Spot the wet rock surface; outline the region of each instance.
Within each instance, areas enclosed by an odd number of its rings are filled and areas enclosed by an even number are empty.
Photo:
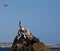
[[[20,22],[19,21],[19,25],[20,29],[19,29],[17,34],[10,49],[10,51],[51,51],[45,44],[39,41],[39,39],[32,35],[32,34],[29,29],[23,28]]]

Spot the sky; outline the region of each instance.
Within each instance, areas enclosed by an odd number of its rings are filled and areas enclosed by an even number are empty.
[[[0,42],[13,42],[14,39],[19,29],[19,21],[21,21],[23,26],[24,27],[30,29],[30,30],[34,36],[40,39],[40,41],[45,43],[46,44],[60,44],[60,0],[0,0]],[[4,3],[8,3],[8,7],[4,7]]]

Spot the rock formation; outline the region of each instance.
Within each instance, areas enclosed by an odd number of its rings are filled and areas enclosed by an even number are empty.
[[[21,22],[19,22],[19,27],[20,27],[16,36],[14,40],[11,48],[10,47],[10,51],[51,51],[45,44],[39,41],[39,39],[32,35],[32,34],[29,29],[23,28],[21,24]]]

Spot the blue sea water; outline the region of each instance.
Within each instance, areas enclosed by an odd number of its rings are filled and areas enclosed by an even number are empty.
[[[60,51],[60,48],[50,48],[55,51]]]
[[[10,51],[10,48],[8,47],[0,47],[0,51]]]
[[[10,51],[10,48],[8,47],[0,47],[0,51]],[[54,51],[60,51],[60,48],[50,48]]]

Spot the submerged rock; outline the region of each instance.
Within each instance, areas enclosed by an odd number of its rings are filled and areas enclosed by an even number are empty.
[[[23,28],[21,24],[21,22],[19,22],[19,25],[20,29],[19,29],[17,34],[14,40],[11,48],[10,47],[10,51],[50,51],[50,50],[46,45],[39,41],[39,39],[32,35],[32,34],[29,29]]]

